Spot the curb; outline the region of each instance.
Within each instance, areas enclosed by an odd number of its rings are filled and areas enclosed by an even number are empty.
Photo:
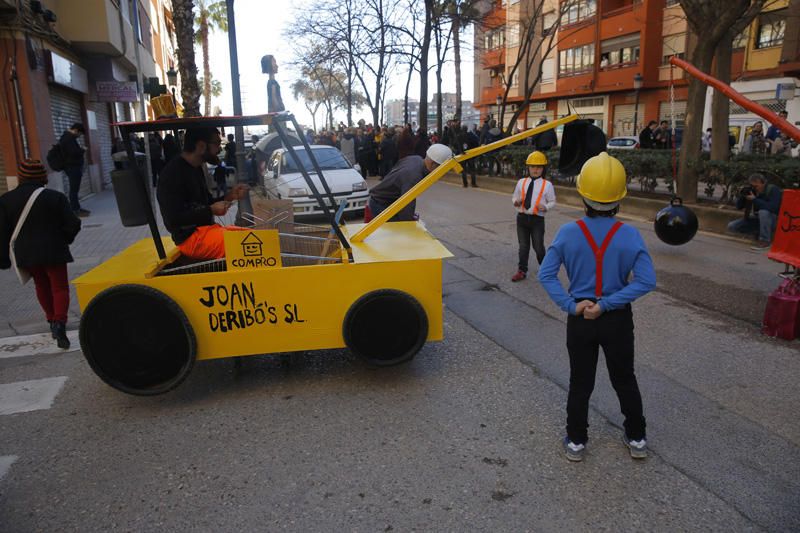
[[[697,216],[701,230],[726,236],[730,236],[727,232],[728,223],[741,217],[741,212],[724,209],[687,204]],[[667,199],[659,199],[643,198],[630,195],[624,199],[623,208],[624,214],[633,216],[652,221],[656,213],[666,206]],[[478,175],[478,187],[511,195],[516,185],[516,180],[507,178],[484,176]],[[554,185],[559,203],[575,207],[583,207],[583,201],[574,188],[561,185]],[[452,172],[445,175],[441,180],[449,183],[462,185],[461,175]]]

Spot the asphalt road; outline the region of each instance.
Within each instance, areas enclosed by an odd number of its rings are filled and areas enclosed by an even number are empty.
[[[590,415],[591,442],[585,463],[571,464],[561,455],[567,375],[563,317],[533,279],[514,285],[509,280],[517,262],[511,200],[504,195],[440,184],[425,194],[418,207],[429,229],[456,254],[445,266],[445,342],[427,344],[410,365],[380,370],[368,369],[344,350],[293,354],[288,364],[269,356],[246,357],[240,370],[228,359],[202,362],[176,391],[156,398],[136,398],[114,391],[94,376],[80,353],[0,357],[0,385],[60,378],[50,407],[0,416],[0,531],[465,531],[640,530],[790,531],[800,529],[800,430],[795,415],[800,409],[798,344],[761,338],[753,317],[776,282],[777,267],[739,242],[703,235],[684,248],[660,246],[642,224],[658,269],[659,289],[636,304],[637,370],[643,392],[652,454],[644,463],[631,460],[620,441],[621,417],[604,370],[600,370]],[[560,207],[548,220],[548,238],[578,211]]]

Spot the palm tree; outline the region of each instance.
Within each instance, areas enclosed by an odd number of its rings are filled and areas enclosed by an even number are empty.
[[[172,0],[173,14],[177,46],[178,68],[181,80],[181,94],[184,116],[188,117],[200,115],[199,105],[200,89],[197,80],[197,68],[195,60],[194,45],[195,38],[194,27],[193,0]]]
[[[197,13],[195,19],[197,30],[195,37],[196,41],[201,45],[203,53],[203,67],[204,75],[202,79],[204,80],[203,89],[205,115],[209,115],[211,111],[212,81],[209,59],[209,34],[218,29],[224,32],[228,32],[227,15],[227,9],[225,1],[221,0],[210,2],[207,0],[197,0]]]

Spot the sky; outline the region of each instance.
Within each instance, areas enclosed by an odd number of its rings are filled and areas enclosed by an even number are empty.
[[[244,114],[259,114],[267,111],[266,85],[268,77],[261,73],[260,60],[263,55],[270,54],[275,55],[280,67],[275,79],[280,83],[282,96],[286,109],[295,115],[300,124],[311,125],[311,116],[302,103],[294,100],[289,87],[298,76],[288,68],[294,57],[294,47],[282,37],[282,30],[291,24],[296,9],[302,9],[307,0],[235,0],[234,6],[235,12],[239,70]],[[233,113],[228,35],[219,32],[212,35],[209,41],[210,53],[210,66],[213,77],[222,83],[223,95],[213,100],[212,106],[219,106],[225,116]],[[473,95],[472,31],[461,39],[468,44],[462,45],[462,92],[465,100],[471,100]],[[391,80],[387,99],[404,98],[406,71],[400,69]],[[455,73],[452,61],[445,68],[443,92],[455,92]],[[368,122],[372,122],[370,109],[366,107],[359,111],[354,111],[354,122],[363,117]],[[414,76],[409,93],[412,98],[419,98],[419,76]],[[196,49],[196,61],[202,77],[202,52],[199,45]],[[429,83],[429,100],[435,89],[435,76],[431,73]],[[345,110],[340,110],[335,116],[336,120],[345,120]],[[318,123],[324,120],[321,108],[317,116]],[[435,60],[434,51],[429,52],[429,63]]]

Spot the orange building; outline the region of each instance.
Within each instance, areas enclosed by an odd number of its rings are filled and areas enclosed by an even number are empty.
[[[110,124],[136,117],[139,104],[136,53],[138,48],[140,70],[144,78],[158,78],[165,84],[169,60],[174,54],[170,2],[166,0],[0,0],[0,49],[6,58],[1,84],[4,113],[0,113],[0,193],[17,186],[16,167],[19,160],[26,157],[44,159],[48,150],[73,122],[84,123],[86,134],[80,141],[86,148],[86,166],[81,184],[80,197],[103,189],[110,183],[112,140],[119,135]],[[51,172],[48,186],[66,192],[68,186],[62,172]],[[138,10],[139,32],[134,36],[134,9]]]
[[[533,78],[540,67],[543,76],[535,86],[528,107],[519,115],[516,126],[522,129],[532,127],[543,117],[549,120],[573,110],[594,121],[610,136],[635,135],[651,120],[668,120],[674,115],[677,127],[682,127],[685,119],[687,81],[681,69],[671,69],[668,62],[671,56],[687,57],[694,38],[687,30],[687,23],[677,0],[572,0],[568,8],[557,0],[487,0],[484,4],[487,19],[475,30],[475,105],[484,117],[499,119],[498,96],[505,94],[504,126],[523,102],[526,75]],[[783,0],[770,4],[769,13],[765,12],[737,40],[733,60],[733,80],[758,79],[758,90],[775,95],[776,83],[791,84],[800,70],[797,63],[798,35],[790,36],[785,22],[789,9],[796,9],[797,0]],[[536,36],[544,41],[538,57],[520,63],[531,65],[531,72],[521,68],[512,73],[525,40],[526,22],[534,20]],[[791,118],[800,118],[800,106],[794,117],[788,103],[775,101],[771,107],[788,106]],[[768,94],[759,94],[755,99],[768,100]]]

